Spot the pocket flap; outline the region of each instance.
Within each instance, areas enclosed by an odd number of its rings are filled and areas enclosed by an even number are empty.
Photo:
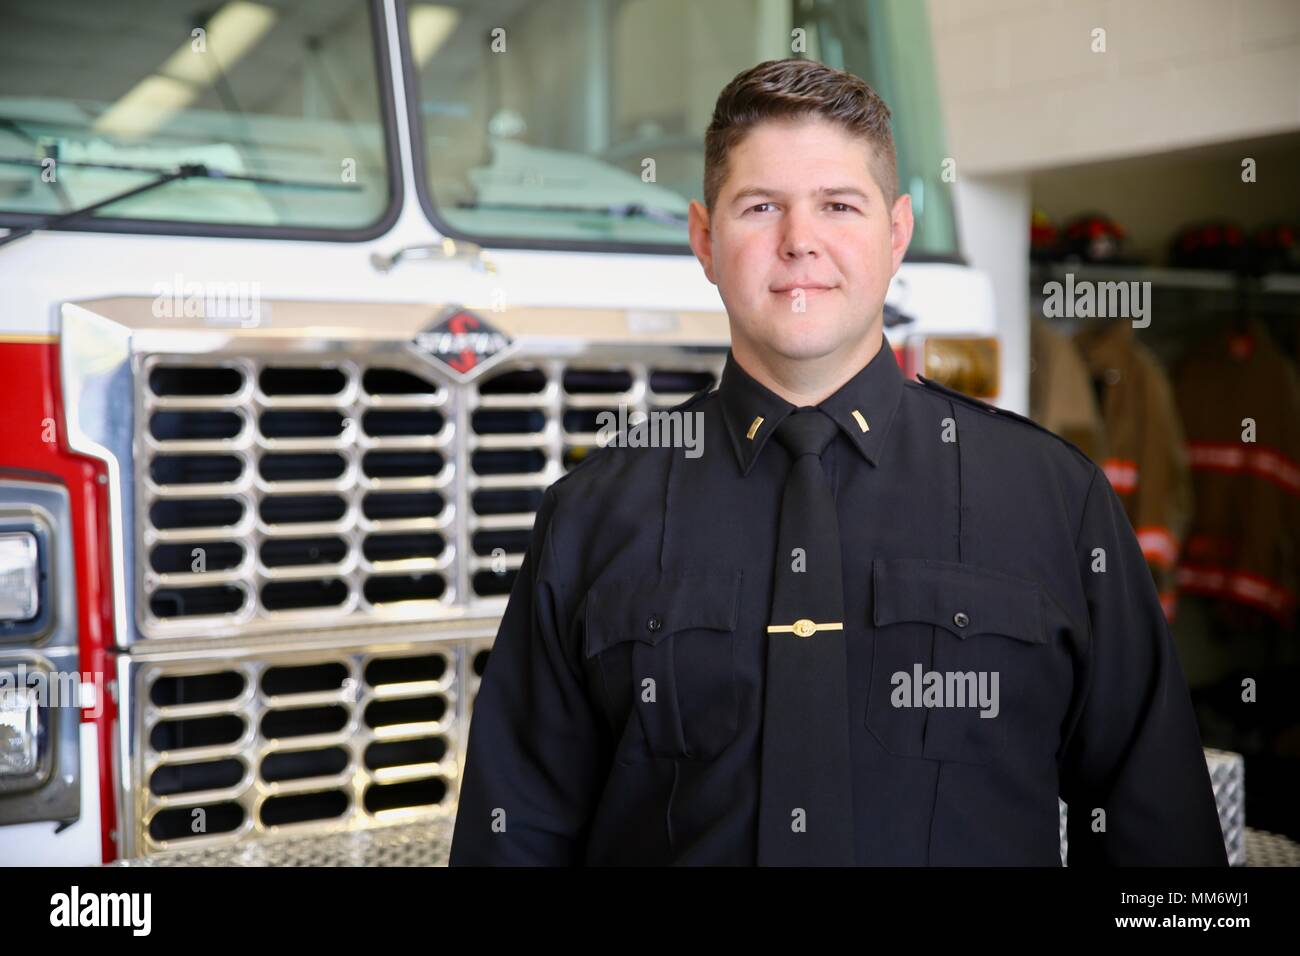
[[[1032,643],[1046,643],[1042,620],[1039,584],[1029,580],[968,564],[924,559],[878,559],[873,560],[873,621],[878,626],[907,621],[927,623],[941,627],[960,638],[986,633],[997,634]]]
[[[738,570],[728,572],[668,573],[653,577],[599,579],[588,591],[585,618],[585,656],[590,658],[616,643],[635,640],[653,645],[674,632],[698,628],[730,632],[736,628],[742,571]]]

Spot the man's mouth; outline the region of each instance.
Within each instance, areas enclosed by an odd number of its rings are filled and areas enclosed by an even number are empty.
[[[835,286],[814,283],[802,284],[795,283],[776,287],[771,289],[772,293],[784,295],[794,295],[801,291],[806,295],[814,295],[832,290]]]

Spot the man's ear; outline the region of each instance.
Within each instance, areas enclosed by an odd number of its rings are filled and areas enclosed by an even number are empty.
[[[891,275],[897,273],[912,238],[914,223],[911,198],[909,194],[903,194],[896,199],[891,210],[891,250],[892,260]]]
[[[717,285],[713,270],[713,259],[711,243],[711,230],[709,214],[705,206],[697,200],[691,199],[688,209],[688,219],[689,241],[692,249],[710,282]]]

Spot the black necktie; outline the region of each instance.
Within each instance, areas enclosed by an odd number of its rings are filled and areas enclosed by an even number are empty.
[[[852,801],[845,641],[840,546],[836,505],[819,457],[838,431],[835,422],[816,408],[800,408],[783,419],[774,436],[793,459],[784,489],[775,565],[772,613],[769,620],[757,859],[759,865],[853,865]]]

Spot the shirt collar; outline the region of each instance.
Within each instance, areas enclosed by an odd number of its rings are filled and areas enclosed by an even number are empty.
[[[833,419],[866,460],[874,466],[879,464],[887,431],[894,417],[902,390],[903,377],[893,349],[882,335],[881,348],[865,366],[817,407]],[[757,381],[742,368],[729,349],[719,387],[724,417],[742,474],[748,474],[754,462],[780,423],[795,407]]]

